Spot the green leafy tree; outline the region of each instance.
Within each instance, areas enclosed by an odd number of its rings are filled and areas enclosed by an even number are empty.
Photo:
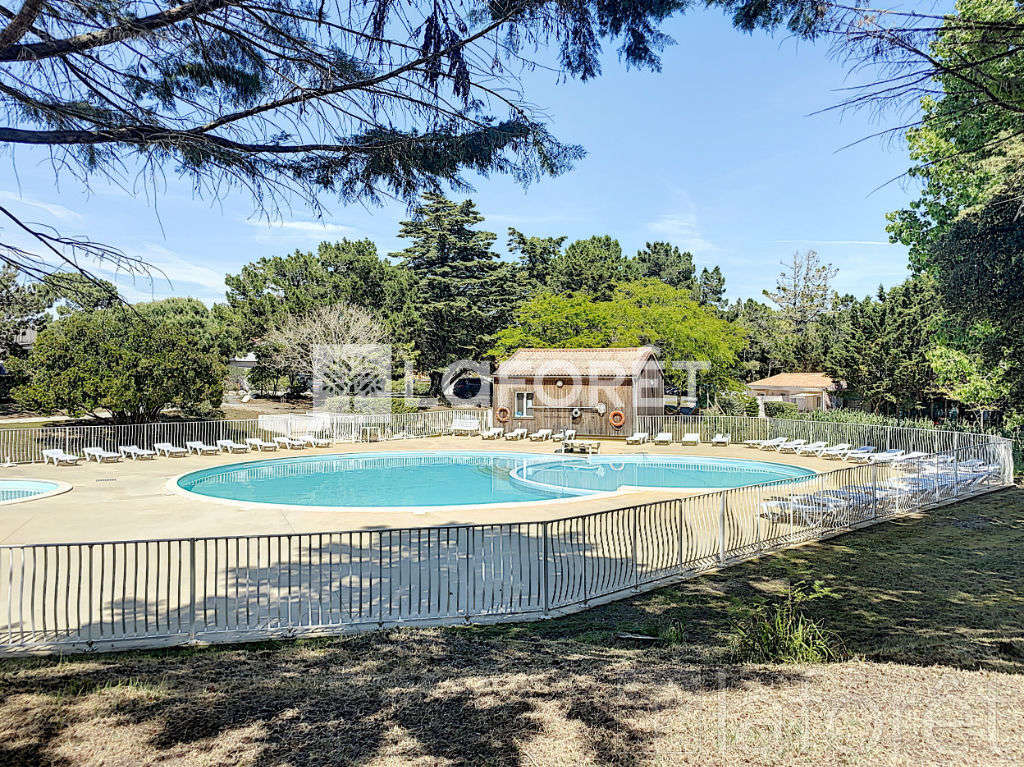
[[[41,291],[51,305],[55,305],[59,316],[75,311],[91,311],[112,307],[121,302],[116,287],[113,283],[77,272],[56,272],[47,275],[43,278]]]
[[[994,410],[1004,405],[1012,387],[1007,379],[1010,360],[1005,360],[994,367],[980,355],[966,353],[958,349],[940,345],[928,351],[928,359],[935,373],[938,385],[947,396],[976,410],[982,419],[985,411]]]
[[[439,194],[427,193],[415,210],[415,218],[401,222],[400,237],[412,241],[408,248],[392,255],[402,257],[402,265],[412,277],[412,303],[417,322],[410,330],[418,369],[431,375],[431,396],[440,396],[443,372],[447,366],[461,359],[478,359],[491,344],[493,334],[507,322],[512,308],[505,295],[508,285],[514,283],[514,265],[500,262],[491,248],[496,238],[494,233],[473,229],[484,220],[471,200],[456,203]]]
[[[638,275],[635,263],[623,256],[620,243],[608,234],[575,241],[552,262],[548,285],[554,292],[585,292],[600,300],[607,300],[618,283],[633,279]]]
[[[675,246],[667,242],[648,242],[637,254],[635,261],[639,277],[658,279],[673,287],[692,291],[696,290],[695,268],[692,254],[687,251],[681,251]]]
[[[185,299],[171,299],[171,304],[162,302],[71,313],[53,322],[40,333],[28,359],[20,361],[20,370],[28,381],[13,392],[18,403],[30,410],[46,413],[62,411],[72,416],[91,415],[102,408],[109,411],[116,422],[135,423],[155,420],[165,408],[176,407],[187,413],[204,413],[220,405],[226,368],[212,333],[195,325],[192,306],[180,304]]]
[[[700,378],[710,389],[731,386],[738,355],[744,344],[743,334],[737,327],[695,303],[689,290],[676,289],[655,279],[620,283],[607,301],[594,300],[589,294],[544,292],[519,306],[509,326],[498,333],[491,354],[502,360],[521,347],[562,348],[626,347],[651,344],[659,347],[668,378],[678,383],[684,383],[686,372],[672,367],[673,361],[704,360],[711,362],[711,370]]]

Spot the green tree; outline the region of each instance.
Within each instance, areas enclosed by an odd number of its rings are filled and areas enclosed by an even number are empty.
[[[732,324],[696,304],[688,290],[677,289],[653,279],[618,284],[608,301],[600,301],[587,294],[543,292],[519,306],[510,325],[498,333],[490,353],[500,360],[522,347],[561,348],[625,347],[651,344],[659,347],[668,379],[680,383],[685,381],[686,372],[672,367],[674,361],[705,360],[711,362],[711,369],[700,378],[711,390],[732,385],[737,356],[744,344],[742,331]]]
[[[695,270],[692,253],[685,251],[681,251],[675,246],[667,242],[648,242],[637,254],[635,261],[639,277],[658,279],[673,287],[694,291],[696,287]]]
[[[16,399],[25,408],[44,413],[63,411],[72,416],[90,415],[101,408],[109,411],[116,422],[135,423],[155,420],[165,408],[176,407],[187,413],[203,413],[220,406],[226,369],[215,341],[206,329],[198,329],[194,323],[193,307],[181,305],[182,299],[171,299],[172,305],[162,302],[71,313],[53,322],[40,333],[29,357],[18,364],[28,381],[13,392]]]
[[[607,300],[611,295],[617,283],[634,279],[637,275],[636,265],[623,255],[620,243],[608,234],[575,241],[552,262],[548,285],[554,292],[585,292],[600,300]]]
[[[500,262],[491,248],[496,238],[494,233],[473,229],[484,220],[471,200],[456,203],[439,194],[427,193],[415,210],[415,218],[401,222],[400,237],[412,241],[406,249],[393,255],[402,258],[402,266],[409,272],[412,282],[412,303],[417,322],[411,329],[411,341],[416,353],[416,368],[431,375],[431,396],[440,396],[443,372],[447,366],[461,359],[477,359],[491,344],[493,334],[507,322],[512,306],[505,298],[506,287],[514,281],[514,266]]]
[[[522,271],[524,280],[530,284],[530,289],[535,290],[543,286],[548,282],[552,265],[561,255],[566,236],[548,237],[527,236],[513,227],[509,227],[507,244],[509,251],[517,256],[519,266]]]
[[[725,294],[725,279],[720,267],[716,265],[712,269],[702,268],[694,293],[695,299],[700,306],[724,309],[726,305]]]
[[[57,272],[47,275],[43,278],[41,291],[51,305],[55,305],[59,316],[75,311],[91,311],[112,307],[118,304],[120,300],[116,286],[108,281],[75,272]]]
[[[30,329],[38,329],[46,323],[43,312],[47,305],[46,297],[38,286],[27,284],[18,279],[18,270],[7,264],[0,269],[0,360],[22,355],[22,350],[17,341],[23,332]]]

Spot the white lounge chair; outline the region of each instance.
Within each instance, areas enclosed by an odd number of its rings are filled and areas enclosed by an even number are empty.
[[[869,460],[869,456],[876,451],[876,446],[864,445],[848,451],[844,454],[843,459],[850,461],[863,462]]]
[[[520,440],[526,438],[528,431],[526,428],[517,428],[505,434],[505,440]]]
[[[265,451],[277,451],[278,447],[277,443],[265,441],[259,438],[246,438],[245,443],[260,452]]]
[[[194,452],[198,454],[215,454],[220,453],[220,448],[215,445],[208,445],[200,441],[186,441],[186,447],[190,453]]]
[[[483,440],[495,440],[502,436],[504,430],[500,427],[493,427],[485,431],[482,431],[480,435]]]
[[[670,445],[673,440],[671,432],[659,432],[654,438],[653,443],[660,445]]]
[[[902,449],[888,449],[881,452],[870,454],[867,457],[867,462],[872,463],[890,463],[900,458],[906,454],[906,451]]]
[[[686,433],[680,441],[681,445],[689,445],[696,446],[700,444],[700,438],[699,433]]]
[[[133,460],[144,459],[151,459],[155,458],[157,454],[155,450],[139,448],[137,445],[121,445],[118,450],[122,456]]]
[[[775,449],[778,452],[796,452],[801,447],[807,444],[807,439],[797,439],[785,442],[776,446]]]
[[[552,429],[541,429],[527,435],[531,441],[543,441],[551,438],[553,431]]]
[[[853,446],[849,443],[841,443],[834,446],[826,448],[819,453],[819,457],[838,459],[843,457]]]
[[[929,457],[929,453],[921,451],[914,451],[902,455],[894,459],[894,463],[901,463],[918,460],[924,458]]]
[[[587,454],[595,454],[599,452],[600,448],[600,442],[592,440],[565,440],[560,447],[556,449],[556,452],[569,453],[575,452]]]
[[[645,432],[634,432],[631,436],[626,439],[626,444],[641,444],[646,443],[649,439],[649,433]]]
[[[813,454],[820,457],[823,451],[828,447],[828,443],[823,441],[819,441],[799,446],[795,449],[795,453],[799,455],[808,454]]]
[[[56,466],[61,463],[76,464],[83,458],[66,452],[62,449],[56,449],[44,449],[42,453],[44,460],[44,464],[52,461]]]
[[[759,440],[757,445],[752,445],[762,450],[777,449],[777,447],[789,441],[788,437],[778,437],[776,438],[763,440]]]
[[[716,433],[711,441],[712,446],[729,446],[731,443],[731,433]]]
[[[183,456],[191,452],[186,448],[176,446],[169,442],[162,442],[158,443],[154,443],[154,448],[158,455],[163,454],[168,457],[179,456]]]
[[[229,453],[240,452],[249,452],[250,449],[248,445],[236,442],[230,439],[221,439],[216,441],[216,444],[219,449]]]
[[[85,456],[87,463],[91,458],[98,463],[107,462],[116,462],[122,460],[122,455],[118,452],[109,451],[103,448],[94,446],[85,448],[82,451]]]
[[[293,438],[300,441],[305,445],[311,447],[326,447],[331,446],[333,442],[331,438],[325,437],[321,437],[307,434]]]
[[[567,440],[572,440],[576,438],[577,429],[566,429],[561,431],[557,432],[552,435],[552,440],[557,442]]]
[[[299,449],[305,446],[305,442],[288,436],[273,436],[273,442],[282,447],[286,448]]]
[[[462,434],[471,435],[480,431],[480,421],[476,418],[469,418],[462,416],[455,416],[452,422],[451,431],[453,435],[458,435]]]

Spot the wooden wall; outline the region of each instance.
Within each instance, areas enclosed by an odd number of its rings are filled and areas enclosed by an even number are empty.
[[[566,385],[560,389],[557,385],[558,377],[546,378],[502,378],[494,380],[492,404],[496,426],[504,426],[506,430],[525,428],[532,432],[544,428],[559,430],[568,428],[576,429],[579,436],[628,436],[635,431],[636,415],[634,411],[632,381],[617,379],[586,379],[574,388],[565,378]],[[534,393],[534,417],[515,419],[515,392],[525,391]],[[609,424],[609,414],[620,409],[626,416],[625,422],[618,430]],[[500,407],[507,407],[512,416],[508,422],[501,424],[495,415]],[[593,409],[598,403],[605,403],[605,414],[600,415]],[[580,417],[573,419],[570,414],[576,406],[582,409]]]

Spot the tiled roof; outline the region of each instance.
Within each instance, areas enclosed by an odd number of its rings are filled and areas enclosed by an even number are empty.
[[[574,348],[560,349],[538,348],[523,348],[516,351],[510,358],[499,365],[496,373],[497,377],[572,376],[639,376],[648,358],[657,356],[657,351],[653,346],[610,348]]]
[[[809,373],[781,373],[747,384],[751,387],[768,388],[776,387],[785,388],[830,389],[835,388],[835,381],[824,373],[816,372]]]

